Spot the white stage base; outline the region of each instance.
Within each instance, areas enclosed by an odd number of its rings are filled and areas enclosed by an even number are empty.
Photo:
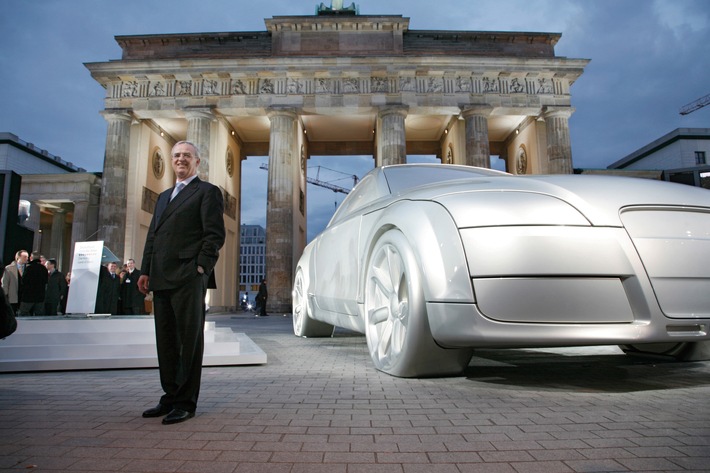
[[[18,329],[14,334],[0,341],[0,372],[141,368],[154,368],[158,367],[155,343],[155,328],[152,316],[72,317],[18,317]],[[246,334],[233,332],[230,328],[217,328],[212,320],[205,325],[205,346],[203,366],[218,366],[264,364],[268,361],[266,355]]]

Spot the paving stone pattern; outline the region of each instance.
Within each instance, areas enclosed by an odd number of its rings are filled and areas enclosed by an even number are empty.
[[[210,315],[209,319],[247,334],[269,355],[266,366],[205,367],[197,417],[182,424],[163,426],[159,419],[143,419],[140,412],[155,405],[161,393],[156,369],[0,374],[0,471],[65,472],[344,473],[480,473],[651,472],[710,471],[710,362],[680,363],[626,357],[613,347],[545,350],[483,350],[476,353],[465,376],[433,379],[398,379],[376,371],[370,362],[364,336],[338,330],[332,339],[303,339],[292,336],[290,315],[258,318],[246,313]]]

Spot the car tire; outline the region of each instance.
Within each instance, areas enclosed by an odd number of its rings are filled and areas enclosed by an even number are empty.
[[[300,337],[326,337],[332,335],[334,328],[332,325],[312,319],[309,314],[308,300],[304,274],[300,266],[297,271],[292,294],[292,306],[293,314],[292,318],[294,334]]]
[[[680,342],[658,343],[627,345],[619,345],[619,348],[628,355],[635,356],[657,356],[671,358],[680,361],[705,361],[710,360],[710,342],[705,341],[703,342]]]
[[[437,345],[431,335],[426,308],[421,271],[413,251],[403,233],[398,230],[389,230],[376,241],[367,266],[364,300],[365,331],[368,348],[375,367],[379,370],[397,377],[420,377],[454,375],[461,374],[470,361],[472,350],[464,349],[444,349]]]

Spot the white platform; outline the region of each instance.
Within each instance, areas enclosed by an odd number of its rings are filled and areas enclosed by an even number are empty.
[[[138,368],[150,368],[157,367],[154,320],[151,316],[103,317],[87,318],[83,317],[32,317],[18,318],[18,329],[14,334],[0,341],[0,372]],[[265,364],[268,360],[266,355],[246,334],[233,332],[230,328],[217,328],[214,322],[208,321],[205,327],[205,346],[203,366],[215,366]]]

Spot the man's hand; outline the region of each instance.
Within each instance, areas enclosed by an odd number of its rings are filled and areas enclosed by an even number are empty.
[[[137,285],[138,289],[141,293],[146,294],[149,292],[149,276],[145,275],[141,275],[138,280]]]

